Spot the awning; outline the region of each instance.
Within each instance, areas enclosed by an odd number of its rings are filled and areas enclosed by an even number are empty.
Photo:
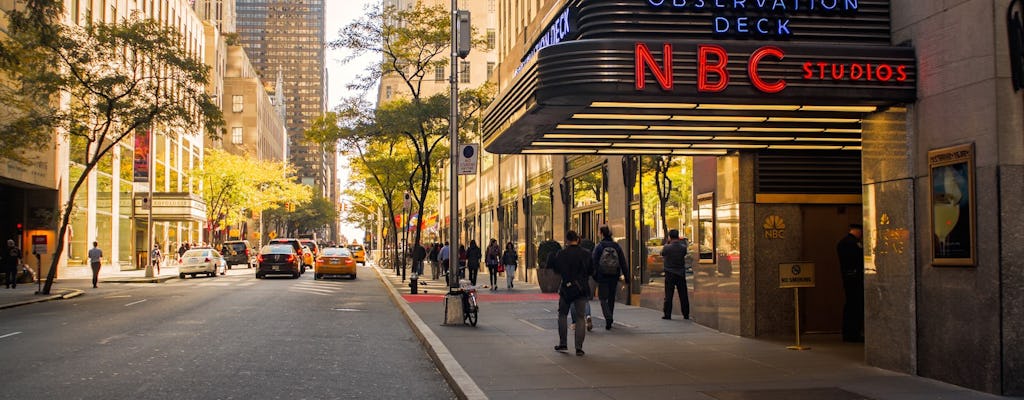
[[[906,47],[805,44],[779,42],[761,43],[744,41],[599,39],[570,41],[542,48],[535,59],[525,65],[517,78],[488,109],[484,122],[485,148],[492,153],[560,154],[640,154],[719,155],[735,149],[757,149],[860,150],[861,122],[864,116],[893,105],[915,102],[917,71],[913,48]]]

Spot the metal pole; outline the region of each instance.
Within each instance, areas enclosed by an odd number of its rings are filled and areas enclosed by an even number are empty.
[[[153,246],[153,197],[155,180],[154,165],[153,159],[155,154],[155,130],[150,130],[148,139],[149,143],[149,147],[148,162],[149,166],[148,171],[149,177],[147,198],[149,204],[147,222],[147,246],[145,251],[147,261],[146,266],[145,278],[150,278],[154,277],[153,263],[150,257]]]
[[[450,210],[449,214],[450,224],[449,230],[451,255],[449,259],[449,277],[457,277],[459,259],[457,255],[459,233],[458,220],[458,181],[457,177],[458,137],[458,131],[457,127],[458,117],[458,57],[457,48],[458,38],[457,34],[458,16],[458,0],[451,0],[451,42],[450,49],[451,69],[450,78],[451,90],[450,97],[451,101],[449,126],[450,144],[450,190],[449,194],[450,204]],[[458,279],[449,279],[450,288],[458,288]]]

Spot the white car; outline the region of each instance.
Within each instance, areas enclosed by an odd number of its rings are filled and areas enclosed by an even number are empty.
[[[224,275],[227,268],[226,262],[219,252],[211,248],[199,248],[186,251],[180,259],[179,268],[179,278],[183,280],[187,274],[194,278],[200,274],[205,274],[211,277],[215,277],[217,273]]]

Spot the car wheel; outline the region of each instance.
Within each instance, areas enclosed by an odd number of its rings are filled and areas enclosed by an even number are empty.
[[[294,278],[292,279],[297,279],[299,278],[301,274],[299,273],[294,273],[292,277]]]
[[[320,274],[314,274],[314,280],[318,280],[322,279],[322,275]]]
[[[354,280],[357,278],[357,274],[356,273],[352,273],[354,274],[351,274],[351,279]]]
[[[260,274],[258,273],[254,274],[256,275],[256,279],[261,279],[264,277]]]
[[[185,279],[185,274],[183,273],[179,273],[179,279]]]
[[[191,278],[196,278],[198,274],[197,273],[193,273],[189,275],[191,275]]]

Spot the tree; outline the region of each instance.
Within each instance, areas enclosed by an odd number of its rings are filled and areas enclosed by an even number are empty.
[[[436,162],[446,154],[443,144],[447,138],[450,109],[450,99],[444,94],[426,95],[423,86],[427,73],[443,67],[450,61],[446,56],[450,45],[450,13],[442,6],[426,6],[418,1],[414,7],[403,9],[394,7],[370,8],[363,17],[349,24],[339,32],[340,38],[330,43],[331,47],[349,49],[353,58],[369,52],[381,56],[381,62],[369,70],[367,79],[360,80],[366,85],[375,84],[380,77],[397,77],[404,86],[403,97],[387,104],[381,104],[374,117],[379,135],[396,135],[404,138],[413,151],[414,163],[407,179],[409,193],[415,203],[416,214],[423,215],[424,205],[431,189]],[[460,113],[470,112],[477,116],[490,100],[476,102],[479,107],[461,111],[463,103],[473,105],[473,100],[488,96],[468,96],[466,101],[460,101]],[[413,242],[416,246],[421,244],[421,224],[416,224]],[[474,46],[481,47],[486,43],[481,37],[474,40]],[[460,120],[462,127],[471,126]]]
[[[203,167],[195,172],[196,177],[203,183],[201,195],[207,206],[210,231],[216,226],[225,227],[244,221],[246,217],[246,211],[257,213],[270,209],[278,208],[286,203],[300,204],[309,202],[312,197],[312,189],[294,181],[294,170],[284,163],[255,160],[249,157],[231,154],[223,150],[209,149],[205,153]]]
[[[641,167],[644,172],[644,188],[645,198],[649,198],[653,195],[657,203],[657,219],[660,224],[663,239],[667,240],[667,236],[670,226],[680,226],[687,220],[685,214],[689,210],[691,187],[685,184],[690,178],[690,158],[684,157],[658,156],[641,156]],[[649,190],[653,186],[654,191]],[[673,220],[678,222],[673,224]]]
[[[34,90],[35,97],[26,99],[32,104],[32,112],[23,112],[3,127],[5,136],[48,134],[54,130],[70,138],[73,159],[79,160],[80,173],[71,179],[67,202],[60,212],[55,252],[43,292],[49,294],[64,247],[66,235],[77,193],[99,162],[124,140],[147,130],[160,129],[170,133],[193,132],[196,126],[203,126],[208,134],[216,136],[223,121],[219,109],[203,91],[209,75],[208,68],[181,46],[184,41],[179,32],[137,14],[112,23],[94,22],[90,15],[84,25],[62,25],[63,2],[56,0],[25,0],[25,7],[9,12],[8,38],[1,41],[0,68],[9,78],[7,85]]]

